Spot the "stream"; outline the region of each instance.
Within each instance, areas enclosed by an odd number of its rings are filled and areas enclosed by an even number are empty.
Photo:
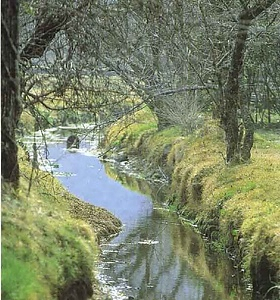
[[[101,253],[97,273],[97,278],[102,284],[104,292],[111,296],[105,299],[119,300],[124,299],[153,300],[205,300],[250,299],[250,292],[246,292],[237,284],[240,280],[239,275],[229,259],[223,254],[216,255],[212,253],[200,234],[194,231],[193,227],[180,220],[176,214],[168,211],[159,203],[165,202],[159,197],[160,193],[152,193],[153,187],[149,187],[146,182],[142,182],[126,174],[120,174],[112,164],[102,164],[96,154],[96,143],[89,140],[83,140],[79,150],[69,152],[66,148],[66,138],[52,134],[52,138],[47,139],[47,143],[41,142],[40,150],[42,167],[52,172],[72,194],[90,203],[107,209],[120,219],[124,225],[121,233],[107,243],[101,244]],[[30,136],[29,143],[31,144],[34,138]],[[40,141],[40,136],[38,135],[36,142]]]

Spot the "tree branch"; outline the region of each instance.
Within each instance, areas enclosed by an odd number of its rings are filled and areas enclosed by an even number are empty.
[[[219,88],[215,85],[207,85],[201,86],[196,85],[192,86],[189,86],[183,87],[176,89],[167,90],[159,92],[153,95],[153,97],[163,96],[164,95],[172,95],[172,94],[184,92],[189,91],[204,90],[215,89]]]

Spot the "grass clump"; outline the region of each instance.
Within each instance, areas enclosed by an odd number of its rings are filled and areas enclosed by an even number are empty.
[[[93,283],[94,279],[93,272],[98,253],[98,249],[95,231],[93,227],[80,218],[74,218],[69,199],[75,198],[66,191],[58,181],[49,174],[38,170],[33,173],[33,179],[30,186],[31,169],[21,154],[20,160],[21,174],[19,189],[15,191],[8,185],[2,185],[2,289],[1,294],[3,299],[13,300],[26,299],[58,299],[65,287],[78,280]],[[102,212],[103,219],[106,219],[106,213]]]
[[[137,133],[139,138],[130,144],[135,146],[134,150],[150,166],[154,168],[161,167],[170,177],[171,184],[168,195],[166,195],[172,208],[177,207],[181,214],[192,219],[209,238],[219,244],[219,248],[232,253],[240,267],[244,269],[247,276],[251,276],[254,286],[261,289],[260,285],[267,280],[266,291],[278,285],[280,281],[280,188],[279,184],[280,176],[280,133],[276,130],[260,130],[256,132],[251,162],[233,166],[226,166],[224,159],[224,134],[214,120],[206,120],[204,126],[195,132],[184,137],[177,128],[168,128],[162,131],[157,131]],[[263,262],[264,260],[268,272],[263,275],[259,276]],[[120,141],[126,150],[127,143]],[[124,136],[127,128],[122,128]]]
[[[104,145],[107,148],[112,149],[112,148],[116,149],[120,149],[121,147],[125,147],[129,151],[133,150],[138,140],[144,132],[152,132],[156,131],[156,127],[157,127],[155,118],[151,111],[146,107],[142,109],[124,117],[116,122],[115,124],[108,129],[105,136]]]

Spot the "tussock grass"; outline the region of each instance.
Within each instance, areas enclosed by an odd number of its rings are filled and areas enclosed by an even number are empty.
[[[1,294],[3,299],[11,300],[26,299],[56,299],[63,287],[72,281],[79,279],[88,279],[94,281],[93,270],[98,253],[98,249],[94,232],[92,227],[83,221],[71,217],[69,210],[69,200],[72,196],[50,174],[37,170],[32,182],[31,190],[29,192],[31,170],[21,152],[21,174],[19,190],[15,191],[7,185],[2,186],[2,289]]]
[[[140,128],[136,123],[129,130],[137,129],[137,136],[141,136],[136,143],[132,141],[129,146],[127,139],[119,140],[122,147],[131,149],[131,145],[138,145],[134,150],[153,167],[160,165],[171,177],[171,185],[169,197],[169,202],[173,207],[177,206],[181,213],[198,224],[201,230],[208,235],[209,239],[219,243],[219,248],[229,250],[241,261],[240,267],[244,268],[248,278],[255,268],[258,273],[258,266],[263,257],[267,258],[270,270],[274,270],[273,275],[274,284],[279,284],[280,272],[280,173],[280,134],[276,130],[270,131],[260,130],[256,133],[251,162],[233,166],[226,166],[224,159],[225,147],[223,133],[214,120],[207,120],[202,128],[190,135],[185,136],[181,135],[180,131],[173,128],[169,128],[160,132],[143,132],[139,135]],[[117,129],[125,136],[128,128]],[[109,132],[114,131],[114,126]]]
[[[124,145],[126,145],[127,151],[131,151],[135,149],[135,148],[139,142],[143,133],[152,132],[156,131],[156,121],[154,116],[147,107],[143,109],[136,112],[126,116],[122,119],[118,121],[112,126],[108,129],[105,135],[104,146],[108,148],[116,149],[120,149]]]

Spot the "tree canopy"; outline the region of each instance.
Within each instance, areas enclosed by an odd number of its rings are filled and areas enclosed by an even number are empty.
[[[198,124],[191,126],[203,110],[211,110],[214,116],[220,119],[226,138],[226,163],[246,161],[250,158],[250,153],[253,142],[254,121],[263,121],[266,115],[270,123],[273,112],[279,113],[279,41],[279,0],[221,1],[212,0],[188,1],[179,0],[173,1],[156,0],[152,1],[119,0],[115,1],[76,1],[68,0],[58,1],[20,0],[19,28],[20,90],[24,109],[29,109],[33,114],[38,115],[38,103],[48,110],[64,111],[69,110],[86,111],[96,118],[110,122],[146,104],[157,115],[159,129],[178,123],[193,131]],[[138,101],[127,101],[129,97]]]

